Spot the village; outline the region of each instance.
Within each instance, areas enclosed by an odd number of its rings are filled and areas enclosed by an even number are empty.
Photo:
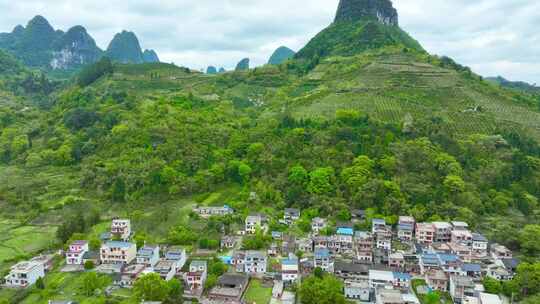
[[[506,247],[491,242],[481,234],[472,232],[466,222],[417,222],[411,216],[400,216],[397,225],[391,225],[381,218],[373,218],[369,229],[357,230],[355,222],[365,220],[365,211],[355,209],[349,222],[337,223],[329,234],[327,218],[311,218],[311,231],[306,237],[297,237],[283,232],[269,231],[268,217],[263,214],[251,214],[245,218],[244,228],[229,235],[221,235],[220,249],[205,255],[191,254],[183,247],[145,244],[138,248],[133,239],[134,234],[130,219],[114,218],[111,223],[109,232],[101,236],[101,249],[92,251],[87,240],[78,240],[69,244],[69,249],[55,254],[37,256],[30,260],[17,263],[3,281],[3,288],[28,288],[49,273],[54,255],[63,254],[62,271],[69,272],[93,271],[113,277],[113,289],[131,289],[138,278],[150,273],[156,273],[164,280],[178,279],[184,286],[184,297],[187,302],[211,304],[238,304],[249,303],[245,296],[252,284],[261,284],[272,290],[270,304],[289,304],[300,303],[296,291],[303,279],[318,272],[330,273],[343,282],[343,296],[352,303],[395,304],[422,304],[423,296],[436,291],[448,296],[449,303],[468,304],[501,304],[506,302],[497,295],[486,293],[481,282],[487,276],[501,281],[512,280],[519,262]],[[271,244],[262,250],[242,250],[243,239],[254,234],[263,234],[272,239]],[[192,211],[203,219],[234,214],[234,210],[226,205],[222,207],[197,207]],[[218,258],[228,268],[209,289],[207,283],[209,268],[209,260]],[[279,223],[290,226],[301,218],[300,209],[286,209]]]

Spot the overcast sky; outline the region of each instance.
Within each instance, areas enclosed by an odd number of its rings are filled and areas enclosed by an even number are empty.
[[[274,49],[283,44],[297,51],[314,35],[332,22],[339,0],[136,0],[122,1],[100,0],[0,0],[0,32],[11,31],[16,24],[24,24],[36,14],[44,15],[55,28],[66,30],[73,25],[83,24],[104,50],[115,33],[124,29],[136,32],[143,48],[152,48],[156,50],[161,60],[199,69],[210,65],[223,66],[230,70],[242,58],[249,57],[255,65],[264,64]],[[468,66],[481,75],[502,75],[512,80],[522,80],[540,84],[540,0],[394,0],[394,6],[398,9],[401,26],[420,42],[431,53],[449,56]]]

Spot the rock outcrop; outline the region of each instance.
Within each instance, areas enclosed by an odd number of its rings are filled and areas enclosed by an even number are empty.
[[[53,50],[52,59],[49,66],[53,69],[60,69],[65,70],[79,67],[83,65],[95,63],[102,55],[102,51],[96,44],[95,40],[89,35],[84,27],[80,26],[75,26],[63,35],[54,43]]]
[[[240,71],[249,70],[250,64],[250,59],[248,58],[244,58],[238,63],[235,69],[236,71]]]
[[[144,62],[143,56],[139,41],[135,34],[132,32],[127,31],[123,31],[115,35],[113,39],[110,43],[108,47],[105,55],[113,61],[126,64],[130,63],[135,64],[139,64]]]
[[[398,15],[397,11],[393,6],[391,0],[340,0],[335,20],[335,22],[346,21],[360,21],[368,18],[375,19],[386,25],[398,25]]]
[[[154,50],[150,50],[146,49],[143,53],[143,58],[144,62],[149,63],[155,63],[160,62],[159,58],[157,54]]]
[[[277,49],[274,52],[271,56],[268,62],[268,64],[274,65],[278,65],[294,57],[295,53],[294,51],[287,47],[283,46],[282,46]]]
[[[206,74],[217,74],[218,71],[217,71],[216,67],[212,66],[209,66],[206,71]]]

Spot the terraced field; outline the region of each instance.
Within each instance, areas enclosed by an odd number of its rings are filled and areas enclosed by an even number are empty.
[[[301,96],[295,98],[291,112],[297,118],[333,119],[337,109],[355,109],[367,114],[374,119],[401,125],[409,117],[415,121],[421,119],[440,118],[445,129],[452,133],[465,135],[477,133],[494,133],[498,128],[513,129],[522,128],[540,140],[540,114],[538,110],[526,104],[517,102],[513,97],[513,91],[497,90],[489,84],[476,79],[469,79],[455,70],[443,68],[419,61],[414,56],[398,55],[376,57],[371,63],[362,64],[363,57],[355,58],[332,59],[320,66],[310,75],[313,82],[314,74],[319,81],[319,87]],[[340,75],[335,74],[335,70],[342,70],[344,65],[349,67],[349,72]],[[324,94],[315,96],[314,92],[323,90]]]

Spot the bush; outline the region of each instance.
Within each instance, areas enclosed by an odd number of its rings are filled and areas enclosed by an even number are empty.
[[[89,270],[94,269],[95,266],[93,261],[86,261],[84,264],[84,268],[85,270]]]
[[[82,87],[85,87],[93,83],[97,80],[103,76],[113,73],[113,67],[112,63],[110,59],[105,57],[96,63],[85,67],[79,74],[77,78],[77,84]]]

